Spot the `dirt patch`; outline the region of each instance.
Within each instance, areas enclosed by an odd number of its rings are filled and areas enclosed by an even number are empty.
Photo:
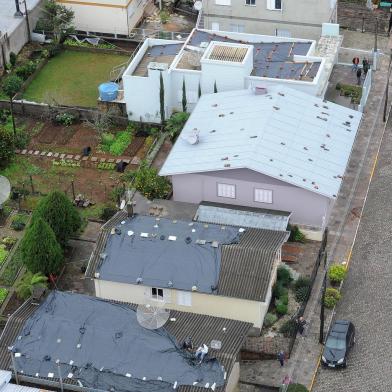
[[[23,303],[23,300],[19,299],[16,294],[17,293],[13,293],[3,313],[3,315],[7,317],[14,313]]]
[[[165,140],[165,141],[159,151],[152,164],[152,166],[158,169],[160,169],[163,165],[173,146],[172,142],[169,140]]]
[[[132,140],[132,142],[125,151],[123,155],[132,157],[136,155],[140,148],[144,145],[145,139],[145,137],[137,136]]]

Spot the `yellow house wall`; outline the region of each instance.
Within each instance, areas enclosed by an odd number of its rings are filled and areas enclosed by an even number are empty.
[[[254,327],[260,329],[267,311],[268,307],[266,303],[235,298],[212,295],[195,292],[191,293],[192,304],[189,306],[178,305],[178,300],[177,296],[178,290],[174,289],[164,289],[165,308],[172,309],[181,311],[190,312],[250,322],[254,325]],[[95,279],[95,289],[97,297],[140,304],[146,303],[147,300],[151,301],[150,294],[151,288],[147,286],[113,282]]]

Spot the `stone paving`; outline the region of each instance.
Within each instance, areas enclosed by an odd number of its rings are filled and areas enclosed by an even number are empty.
[[[375,160],[385,127],[382,118],[383,99],[386,82],[385,76],[388,65],[388,57],[382,57],[380,63],[380,70],[375,73],[371,92],[362,122],[340,192],[330,219],[330,232],[328,246],[328,260],[341,261],[348,261],[352,245],[358,226],[363,204],[365,199]],[[278,361],[263,361],[255,364],[253,377],[256,377],[255,385],[273,385],[276,373],[281,376],[288,375],[296,382],[312,387],[322,347],[318,342],[319,330],[320,295],[324,273],[322,266],[317,276],[308,305],[305,312],[305,317],[309,324],[308,336],[304,339],[297,339],[291,357],[284,368],[280,368]],[[335,388],[327,387],[319,391],[331,391]],[[368,387],[367,391],[377,391]],[[340,385],[343,389],[345,384]]]

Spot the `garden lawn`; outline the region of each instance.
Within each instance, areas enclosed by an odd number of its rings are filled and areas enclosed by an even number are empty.
[[[128,61],[130,57],[119,55],[83,52],[65,50],[55,57],[51,58],[28,87],[24,94],[24,99],[37,102],[54,103],[73,106],[95,107],[97,101],[99,84],[109,81],[110,71],[115,67]]]

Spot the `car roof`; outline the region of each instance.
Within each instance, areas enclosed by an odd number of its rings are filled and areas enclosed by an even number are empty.
[[[351,323],[350,321],[342,320],[336,320],[331,329],[331,335],[332,333],[339,334],[346,334],[349,328],[349,326]]]

